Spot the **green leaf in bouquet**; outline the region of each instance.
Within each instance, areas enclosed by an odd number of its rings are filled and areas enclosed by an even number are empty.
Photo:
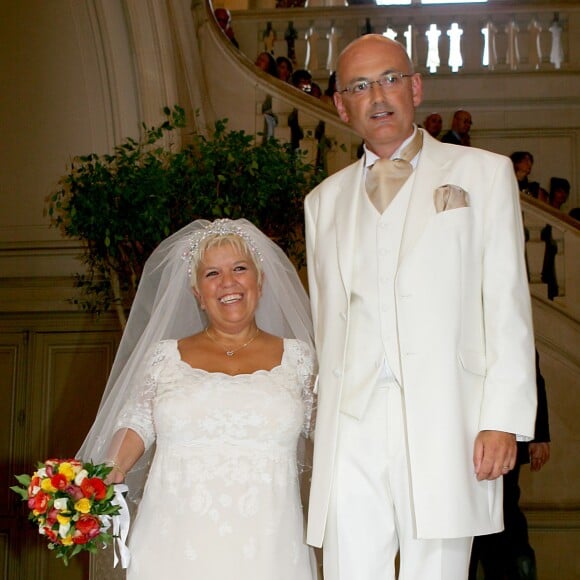
[[[31,480],[31,476],[27,474],[23,474],[21,475],[15,475],[15,477],[19,483],[27,488],[30,484]]]
[[[27,488],[23,488],[16,486],[11,486],[10,489],[19,495],[20,495],[23,501],[27,501],[28,499],[28,490]]]

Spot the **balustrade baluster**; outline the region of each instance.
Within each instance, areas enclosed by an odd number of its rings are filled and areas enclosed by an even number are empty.
[[[528,64],[532,66],[536,70],[540,68],[542,59],[541,41],[540,43],[542,29],[541,25],[536,18],[533,18],[528,27],[528,32],[529,36],[528,41]]]
[[[459,23],[453,22],[450,28],[446,33],[450,40],[449,45],[449,53],[448,64],[452,72],[458,72],[459,68],[463,66],[463,60],[461,50],[461,37],[463,34],[463,29],[459,27]]]
[[[552,37],[552,41],[550,61],[556,69],[560,69],[562,63],[564,59],[564,54],[562,44],[562,27],[559,21],[558,15],[556,15],[549,29]]]
[[[431,24],[425,34],[428,40],[428,47],[426,65],[430,73],[436,73],[440,65],[439,46],[439,38],[442,32],[438,29],[436,24]]]

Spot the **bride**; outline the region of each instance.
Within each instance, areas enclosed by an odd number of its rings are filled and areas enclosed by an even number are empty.
[[[300,499],[299,473],[304,460],[297,456],[299,438],[308,435],[312,424],[314,361],[307,296],[291,263],[277,246],[246,220],[199,221],[190,224],[163,242],[149,258],[97,417],[78,455],[85,461],[108,462],[113,468],[109,477],[113,483],[126,482],[133,497],[142,494],[129,537],[130,562],[126,578],[142,580],[170,577],[174,579],[311,580],[317,578],[314,559],[303,538],[303,514]]]

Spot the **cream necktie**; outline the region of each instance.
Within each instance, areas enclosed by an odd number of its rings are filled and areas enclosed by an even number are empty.
[[[378,211],[382,214],[394,198],[413,171],[413,167],[410,162],[417,154],[421,150],[423,138],[421,131],[417,130],[413,138],[395,159],[379,159],[367,170],[366,185],[366,190],[369,198]]]

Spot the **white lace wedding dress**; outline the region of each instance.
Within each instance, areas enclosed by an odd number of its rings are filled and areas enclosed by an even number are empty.
[[[297,472],[296,450],[298,440],[311,411],[313,356],[309,347],[301,341],[285,339],[282,363],[272,370],[234,376],[194,369],[181,360],[175,339],[163,341],[156,347],[143,391],[137,400],[130,401],[119,423],[138,432],[147,446],[156,443],[156,450],[136,519],[132,524],[129,540],[131,563],[127,572],[127,579],[142,580],[163,578],[197,580],[311,580],[317,578],[311,550],[304,544],[304,528]]]

